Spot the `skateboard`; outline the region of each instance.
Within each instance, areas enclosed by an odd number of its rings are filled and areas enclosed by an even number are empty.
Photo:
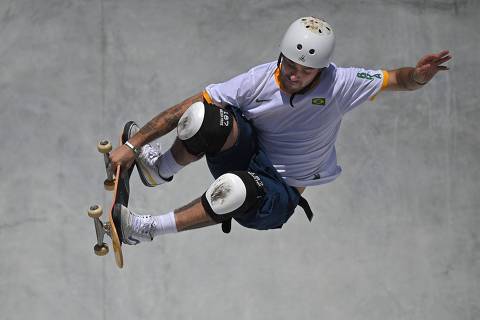
[[[128,207],[129,196],[130,190],[129,185],[129,181],[134,165],[127,169],[125,169],[118,165],[114,167],[109,158],[109,153],[112,149],[111,143],[105,140],[99,142],[97,146],[98,151],[104,155],[104,160],[107,178],[104,182],[104,188],[109,191],[113,191],[113,197],[111,206],[108,212],[108,216],[106,221],[102,222],[100,218],[103,212],[101,205],[92,205],[88,211],[88,215],[93,218],[97,237],[97,242],[94,247],[94,253],[99,256],[104,256],[108,254],[109,250],[108,245],[102,241],[106,233],[111,239],[116,263],[119,268],[123,268],[124,263],[122,249],[122,243],[120,231],[120,224],[119,217],[115,217],[114,212],[116,206],[122,205]],[[119,143],[123,143],[122,137]]]

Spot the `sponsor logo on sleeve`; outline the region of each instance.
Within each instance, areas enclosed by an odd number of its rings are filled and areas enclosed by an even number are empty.
[[[380,73],[374,74],[372,75],[368,73],[364,72],[359,72],[358,74],[357,72],[357,77],[361,79],[364,79],[369,81],[373,81],[375,79],[373,78],[382,79],[382,77]]]
[[[326,99],[324,98],[313,98],[312,100],[312,104],[315,105],[319,105],[323,106],[326,105]]]

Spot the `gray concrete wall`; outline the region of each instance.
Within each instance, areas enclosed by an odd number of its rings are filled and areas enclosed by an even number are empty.
[[[480,319],[480,169],[479,100],[480,4],[476,0],[252,1],[200,0],[196,1],[56,0],[0,0],[0,319],[379,319]],[[210,83],[223,81],[257,64],[276,59],[281,34],[293,19],[308,14],[326,17],[335,29],[338,40],[334,60],[338,65],[391,68],[414,65],[423,54],[450,48],[454,57],[450,72],[441,74],[421,91],[410,93],[385,93],[346,116],[337,145],[339,161],[345,171],[337,181],[324,186],[308,188],[305,194],[317,215],[310,225],[302,214],[296,214],[282,230],[263,232],[248,230],[235,225],[227,237],[216,227],[162,237],[149,244],[125,248],[126,268],[118,270],[111,255],[100,259],[93,254],[94,230],[85,210],[94,202],[109,206],[110,195],[103,190],[104,169],[95,144],[103,138],[116,140],[124,122],[131,119],[142,123]],[[213,182],[203,160],[179,173],[174,183],[154,190],[143,187],[136,175],[133,179],[131,207],[143,212],[163,213],[200,195]],[[174,137],[169,135],[160,140],[167,148]]]

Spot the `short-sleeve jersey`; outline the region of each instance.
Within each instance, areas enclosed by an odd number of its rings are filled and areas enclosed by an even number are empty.
[[[280,71],[275,61],[255,67],[223,83],[207,85],[203,95],[207,101],[223,105],[227,104],[240,108],[245,117],[250,120],[257,132],[259,145],[264,150],[276,169],[290,186],[301,187],[328,183],[340,175],[342,169],[337,163],[335,144],[343,115],[368,99],[373,98],[388,81],[388,73],[381,70],[368,70],[360,68],[341,68],[332,63],[321,72],[317,85],[303,94],[294,95],[293,108],[290,104],[291,95],[284,92],[279,81]]]

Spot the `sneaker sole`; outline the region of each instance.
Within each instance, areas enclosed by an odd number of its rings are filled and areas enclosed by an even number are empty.
[[[129,121],[124,125],[124,129],[122,135],[122,143],[125,143],[129,138],[130,128],[134,125],[138,125],[133,121]]]

